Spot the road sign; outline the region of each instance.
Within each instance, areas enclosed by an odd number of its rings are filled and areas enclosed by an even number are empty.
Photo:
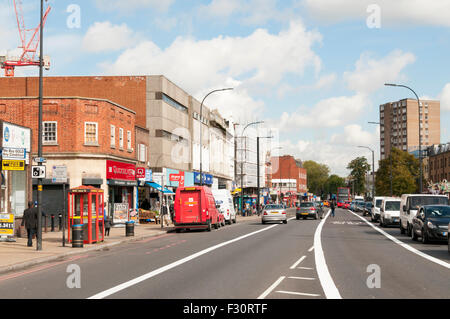
[[[11,171],[24,171],[25,169],[25,161],[23,160],[2,160],[2,170]]]
[[[46,176],[46,167],[44,166],[32,166],[32,178],[35,179],[44,179]]]
[[[37,163],[46,163],[46,159],[45,158],[41,158],[37,157],[38,158],[34,158],[33,161]]]
[[[53,166],[52,177],[52,182],[55,183],[67,183],[67,167],[65,166]]]
[[[2,159],[5,160],[25,160],[26,158],[26,149],[12,148],[8,148],[4,147],[2,151]]]

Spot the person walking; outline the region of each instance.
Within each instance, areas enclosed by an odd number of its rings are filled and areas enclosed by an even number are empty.
[[[21,225],[25,227],[27,231],[27,235],[28,239],[27,245],[28,247],[32,247],[33,245],[32,240],[34,235],[36,235],[36,239],[38,240],[38,234],[37,230],[38,226],[38,210],[35,206],[34,202],[30,201],[28,203],[28,207],[24,212],[24,213]]]
[[[334,217],[335,217],[335,202],[336,201],[332,200],[330,205],[331,211],[331,216]]]

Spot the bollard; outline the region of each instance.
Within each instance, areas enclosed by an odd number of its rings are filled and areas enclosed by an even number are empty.
[[[134,236],[134,222],[132,221],[130,221],[125,223],[126,227],[125,226],[126,232],[126,237],[129,237]]]
[[[83,224],[72,225],[72,248],[83,248],[83,241],[84,243],[83,234]]]

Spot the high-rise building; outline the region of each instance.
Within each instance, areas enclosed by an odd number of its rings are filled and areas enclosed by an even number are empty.
[[[380,106],[380,158],[384,159],[388,157],[392,147],[411,153],[418,157],[419,143],[419,113],[417,100],[413,99],[404,99],[396,102],[389,102]],[[432,100],[421,100],[420,105],[421,147],[423,151],[431,145],[440,143],[440,102]]]

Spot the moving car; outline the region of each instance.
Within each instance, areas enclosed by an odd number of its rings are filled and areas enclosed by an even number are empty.
[[[387,197],[382,200],[380,207],[380,213],[379,222],[381,227],[385,227],[391,225],[399,225],[400,221],[400,212],[401,198],[391,198]]]
[[[379,220],[380,214],[380,209],[382,201],[385,198],[383,197],[375,197],[373,200],[373,206],[371,212],[371,221],[374,222]]]
[[[365,202],[363,207],[362,210],[363,216],[369,215],[372,209],[372,202]]]
[[[323,201],[324,206],[329,207],[330,205],[329,201],[328,200],[324,200],[326,201]]]
[[[427,243],[432,240],[441,241],[448,241],[448,235],[450,219],[450,206],[446,205],[427,205],[420,207],[418,212],[412,221],[411,239],[416,240],[421,237],[423,243]]]
[[[174,226],[177,233],[183,229],[204,229],[210,232],[213,225],[218,230],[222,221],[219,213],[216,207],[215,200],[210,188],[206,186],[198,186],[196,187],[179,187],[176,192],[174,206],[175,213],[174,218]]]
[[[345,201],[339,200],[337,202],[337,208],[343,208],[344,202]]]
[[[296,216],[297,221],[301,218],[306,219],[309,217],[313,217],[314,219],[318,219],[319,217],[319,210],[317,206],[318,205],[313,202],[302,202],[298,208],[297,207]]]
[[[355,207],[355,212],[362,212],[364,207],[365,203],[364,201],[357,201]]]
[[[212,190],[213,195],[215,199],[216,205],[218,205],[219,209],[219,210],[224,216],[225,221],[227,224],[236,223],[236,212],[234,208],[233,202],[230,191],[225,189],[219,189],[217,190]]]
[[[269,204],[264,207],[262,214],[262,224],[273,221],[282,222],[287,225],[287,218],[285,206],[281,204]]]
[[[419,194],[405,194],[401,196],[400,219],[400,231],[402,235],[406,232],[408,236],[411,236],[412,222],[413,218],[415,217],[419,207],[427,205],[449,205],[449,200],[447,196],[443,195]]]
[[[351,204],[351,202],[349,201],[345,201],[344,204],[343,208],[345,209],[349,209]]]

